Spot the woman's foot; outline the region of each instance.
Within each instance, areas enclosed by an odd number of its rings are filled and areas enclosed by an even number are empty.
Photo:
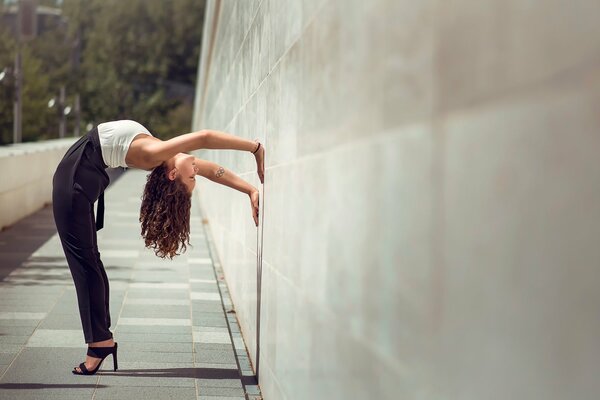
[[[101,359],[89,356],[86,356],[85,366],[88,370],[92,370],[96,368]],[[114,342],[113,338],[107,340],[98,342],[92,342],[87,345],[90,347],[110,347],[114,346]],[[82,372],[78,365],[75,370],[79,372]]]

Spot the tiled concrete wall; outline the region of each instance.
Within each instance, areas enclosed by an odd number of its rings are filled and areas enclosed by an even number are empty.
[[[256,362],[257,247],[262,243],[262,299],[259,379],[265,399],[590,399],[599,393],[600,324],[600,1],[519,1],[291,0],[219,1],[210,1],[200,66],[194,128],[220,129],[250,139],[259,137],[267,149],[265,184],[261,191],[263,222],[258,234],[251,217],[248,197],[227,187],[201,182],[197,188],[217,245],[244,335]],[[253,156],[244,152],[208,150],[197,154],[222,164],[259,188]]]
[[[0,148],[0,229],[10,226],[21,219],[37,211],[52,200],[52,178],[58,164],[67,150],[77,139],[73,138],[65,138],[45,141],[4,146]]]

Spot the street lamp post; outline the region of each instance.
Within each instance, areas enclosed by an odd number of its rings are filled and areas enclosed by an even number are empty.
[[[66,124],[64,111],[65,95],[65,85],[62,85],[60,89],[59,106],[60,117],[59,128],[59,137],[64,139],[65,135],[65,126]]]
[[[15,94],[13,102],[13,143],[20,143],[22,136],[22,121],[21,117],[22,109],[22,78],[21,47],[21,30],[22,26],[21,22],[22,12],[21,2],[19,1],[17,19],[17,50],[15,58],[15,68],[14,72],[15,78]]]
[[[65,85],[62,85],[60,89],[60,93],[57,101],[56,97],[51,98],[48,102],[48,108],[54,108],[56,105],[56,110],[58,115],[59,121],[59,138],[64,138],[66,135],[66,118],[72,110],[72,108],[69,104],[65,106],[65,100],[66,94]]]

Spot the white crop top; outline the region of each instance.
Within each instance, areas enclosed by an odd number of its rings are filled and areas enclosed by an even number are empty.
[[[102,156],[105,164],[110,168],[120,167],[130,168],[125,162],[126,155],[132,141],[137,134],[144,133],[153,136],[144,126],[137,122],[132,120],[117,120],[98,124],[98,134],[101,147]]]

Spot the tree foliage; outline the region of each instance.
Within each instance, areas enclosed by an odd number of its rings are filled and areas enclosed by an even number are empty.
[[[52,29],[23,46],[24,83],[23,98],[23,141],[58,137],[58,116],[54,110],[47,107],[48,99],[58,96],[61,85],[67,85],[67,104],[72,105],[75,93],[80,93],[82,111],[81,128],[83,133],[88,122],[95,123],[117,119],[134,119],[148,127],[156,136],[164,139],[190,131],[192,107],[180,98],[169,97],[167,87],[171,81],[195,86],[204,14],[204,0],[64,0],[58,4],[67,23],[66,29]],[[0,94],[0,126],[2,143],[12,142],[12,95],[8,86],[4,85]],[[0,67],[14,63],[15,42],[8,31],[0,29]],[[70,118],[68,131],[72,132],[74,121]],[[53,2],[46,0],[46,6]]]

